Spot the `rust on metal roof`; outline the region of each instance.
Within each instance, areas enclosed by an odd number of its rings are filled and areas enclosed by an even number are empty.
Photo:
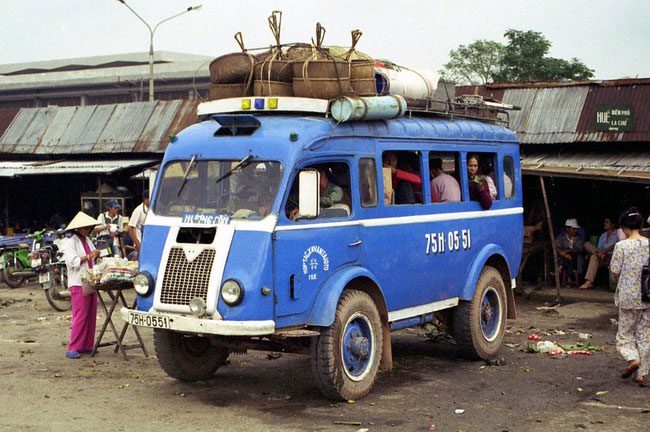
[[[174,100],[106,105],[67,107],[50,106],[45,108],[24,108],[19,110],[0,138],[0,153],[19,154],[77,154],[98,153],[102,154],[127,153],[163,153],[168,143],[167,134],[178,132],[196,121],[196,109],[199,101]]]
[[[521,165],[523,174],[588,178],[603,180],[628,181],[650,183],[650,150],[638,149],[614,151],[616,150],[597,151],[553,150],[527,152],[522,154]]]

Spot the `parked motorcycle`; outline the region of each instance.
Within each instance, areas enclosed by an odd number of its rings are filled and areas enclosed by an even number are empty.
[[[70,293],[68,289],[67,276],[67,269],[63,257],[62,243],[64,236],[64,231],[60,230],[58,232],[48,232],[44,238],[45,243],[41,248],[31,253],[31,259],[32,269],[38,276],[39,283],[43,289],[48,303],[56,310],[62,312],[71,309]]]
[[[5,283],[12,288],[17,288],[24,284],[26,280],[37,275],[32,269],[30,253],[40,248],[43,240],[43,234],[46,230],[41,230],[23,237],[18,237],[5,241],[0,258],[0,267],[2,271]]]

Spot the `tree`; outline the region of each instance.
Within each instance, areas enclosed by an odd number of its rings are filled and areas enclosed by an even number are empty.
[[[505,47],[500,70],[494,76],[494,80],[500,82],[554,81],[564,79],[572,79],[576,80],[587,79],[593,76],[593,70],[589,69],[586,65],[576,58],[573,58],[569,61],[546,56],[552,44],[540,32],[530,31],[522,31],[511,29],[503,34],[509,41]]]
[[[540,32],[509,29],[503,36],[509,41],[505,46],[497,42],[482,40],[478,40],[469,45],[460,45],[457,49],[450,52],[450,61],[446,63],[440,72],[447,78],[452,79],[461,84],[484,84],[492,82],[519,82],[542,81],[555,81],[563,79],[582,80],[593,77],[593,71],[577,58],[573,58],[569,61],[546,56],[551,46],[550,41]]]
[[[492,81],[494,76],[500,71],[504,49],[503,45],[497,42],[484,40],[478,40],[468,45],[460,45],[457,49],[450,52],[450,61],[444,65],[440,73],[447,78],[451,79],[459,83],[475,85],[488,83]]]

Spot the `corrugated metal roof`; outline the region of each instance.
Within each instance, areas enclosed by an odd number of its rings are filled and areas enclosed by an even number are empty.
[[[509,104],[515,104],[514,101],[520,101],[522,109],[516,117],[522,116],[521,122],[512,123],[511,127],[517,134],[521,143],[532,144],[566,142],[573,142],[577,137],[576,130],[588,91],[588,86],[574,86],[566,88],[514,89],[507,89],[504,94],[503,102]]]
[[[563,151],[555,150],[538,152],[534,151],[522,155],[521,165],[523,174],[549,175],[573,177],[594,178],[602,180],[631,181],[650,183],[650,150],[636,150],[620,151],[593,152],[583,151]]]
[[[650,80],[638,80],[641,82],[631,84],[626,81],[625,85],[618,85],[596,86],[590,88],[587,97],[578,126],[579,135],[576,141],[650,141]],[[595,130],[596,116],[596,109],[599,104],[622,105],[632,105],[632,123],[633,131],[627,132],[604,132]]]
[[[141,165],[152,164],[158,161],[153,160],[113,160],[111,161],[58,161],[42,162],[33,161],[11,162],[0,162],[0,177],[12,177],[18,175],[37,175],[60,174],[90,174],[97,173],[108,174],[120,170]]]
[[[196,121],[196,108],[198,101],[163,101],[76,107],[25,108],[20,110],[12,123],[0,138],[0,153],[23,154],[50,154],[125,153],[140,152],[163,153],[167,145],[166,137],[170,133],[176,133],[181,129]]]

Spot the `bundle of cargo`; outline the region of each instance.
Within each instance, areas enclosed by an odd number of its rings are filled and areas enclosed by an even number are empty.
[[[211,82],[209,92],[210,99],[219,99],[252,95],[252,79],[254,71],[254,66],[257,61],[256,57],[249,53],[245,48],[241,31],[234,35],[243,52],[231,53],[219,57],[212,61],[209,66]]]
[[[357,96],[376,96],[377,92],[375,72],[375,60],[356,50],[356,46],[362,34],[360,30],[352,30],[352,44],[347,54],[347,59],[350,65],[350,86]]]
[[[307,58],[303,60],[294,60],[293,67],[293,91],[295,96],[301,97],[325,99],[332,99],[338,96],[349,94],[353,92],[350,86],[350,61],[334,58],[322,44],[326,31],[318,22],[316,28],[316,38],[313,42],[313,49]]]
[[[269,51],[258,57],[259,61],[255,64],[254,71],[255,78],[253,92],[255,96],[293,96],[293,87],[292,83],[293,75],[293,70],[292,61],[286,57],[280,41],[282,12],[278,11],[274,11],[268,19],[269,26],[277,44]]]

